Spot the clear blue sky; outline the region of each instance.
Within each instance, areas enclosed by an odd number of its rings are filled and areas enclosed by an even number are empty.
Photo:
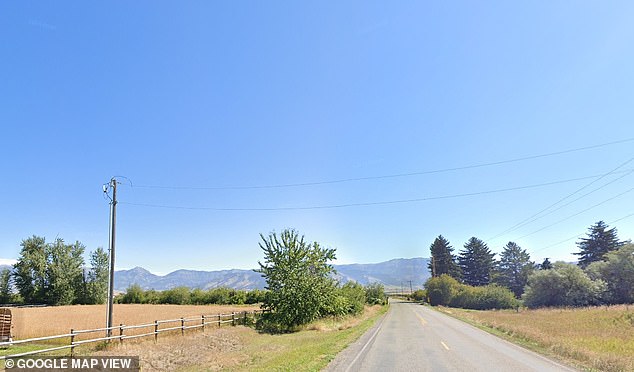
[[[634,213],[634,175],[634,160],[607,174],[633,157],[634,141],[510,163],[438,173],[291,187],[248,189],[165,189],[140,186],[217,187],[282,185],[410,173],[488,163],[597,145],[634,137],[634,4],[630,2],[488,2],[398,2],[250,2],[121,2],[100,4],[81,2],[3,2],[0,6],[0,148],[2,180],[0,187],[0,259],[17,259],[21,240],[33,235],[83,242],[89,250],[108,245],[108,205],[100,186],[114,176],[126,176],[119,188],[117,267],[141,266],[160,274],[184,267],[203,270],[256,267],[261,256],[258,234],[291,227],[336,250],[339,263],[376,262],[398,257],[427,257],[433,238],[442,233],[458,251],[471,235],[484,239],[496,253],[511,239],[531,252],[533,259],[574,260],[575,239],[552,245],[585,232],[596,220],[613,221]],[[217,210],[324,206],[417,199],[505,189],[601,175],[606,176],[504,192],[394,204],[294,210]],[[517,230],[488,240],[595,180],[593,184],[557,206],[575,201]],[[634,216],[615,223],[622,239],[634,238]],[[174,209],[169,206],[211,209]]]

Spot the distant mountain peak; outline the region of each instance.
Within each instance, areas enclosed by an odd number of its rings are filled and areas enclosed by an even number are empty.
[[[133,284],[137,284],[144,289],[164,290],[182,286],[193,288],[209,289],[219,287],[227,287],[235,289],[263,289],[266,283],[261,274],[252,270],[230,269],[214,271],[179,269],[165,275],[156,275],[141,267],[136,266],[132,269],[115,271],[115,289],[123,291]],[[397,258],[384,262],[365,264],[355,264],[333,265],[336,271],[336,279],[343,283],[350,281],[355,281],[363,285],[377,282],[392,290],[400,288],[406,283],[408,288],[411,280],[413,288],[421,288],[424,282],[430,275],[427,266],[429,259],[419,257],[415,258]]]

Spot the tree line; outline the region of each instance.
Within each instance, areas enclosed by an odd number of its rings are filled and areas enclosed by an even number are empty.
[[[517,306],[522,302],[527,307],[560,306],[579,306],[630,303],[634,303],[634,245],[629,241],[619,241],[616,228],[610,228],[602,220],[589,227],[587,235],[577,243],[579,259],[577,265],[563,262],[551,263],[547,257],[540,265],[530,260],[530,254],[514,242],[510,242],[504,247],[498,261],[485,242],[475,237],[469,238],[457,256],[448,240],[440,234],[430,246],[431,259],[428,267],[433,276],[425,284],[427,298],[430,303],[469,308],[505,308]],[[509,301],[510,297],[504,291],[511,293],[517,301]]]
[[[101,247],[90,253],[90,268],[86,267],[84,259],[85,246],[79,240],[72,244],[67,244],[62,238],[58,238],[48,244],[44,238],[35,235],[22,241],[20,255],[12,270],[5,269],[0,275],[0,303],[46,304],[50,305],[99,304],[106,302],[108,279],[108,255]],[[18,290],[14,293],[13,288]]]

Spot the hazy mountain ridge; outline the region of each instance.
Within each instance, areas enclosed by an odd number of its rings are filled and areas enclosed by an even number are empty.
[[[237,289],[263,289],[266,283],[261,274],[250,270],[237,269],[213,271],[204,271],[180,269],[163,276],[153,274],[140,266],[129,270],[120,270],[115,272],[115,290],[124,291],[132,284],[138,284],[144,289],[164,290],[182,286],[193,288],[209,289],[219,287],[227,287]],[[333,265],[337,272],[336,278],[341,282],[356,281],[364,285],[375,282],[383,284],[386,288],[394,290],[403,287],[409,290],[410,280],[413,288],[420,288],[424,282],[430,275],[427,266],[429,259],[425,258],[413,258],[409,259],[395,259],[381,263],[363,264]]]

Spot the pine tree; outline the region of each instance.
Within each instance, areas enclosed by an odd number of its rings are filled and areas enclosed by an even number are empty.
[[[545,258],[543,262],[539,265],[539,269],[542,270],[549,270],[553,268],[553,266],[549,258]]]
[[[608,229],[608,225],[601,220],[594,225],[590,227],[586,238],[582,238],[577,244],[580,250],[580,252],[573,254],[580,256],[578,265],[583,268],[587,267],[591,262],[604,261],[604,257],[608,252],[615,251],[625,243],[618,240],[616,228]]]
[[[517,298],[521,297],[528,280],[528,276],[534,269],[534,263],[530,261],[530,257],[529,253],[514,242],[509,242],[503,249],[500,255],[500,260],[497,265],[499,275],[496,279],[497,283],[511,289]]]
[[[448,240],[441,235],[439,235],[430,246],[431,260],[428,264],[428,267],[433,277],[437,277],[443,274],[447,274],[455,278],[460,278],[460,269],[456,262],[456,258],[452,253],[454,249],[450,244]]]
[[[460,252],[459,261],[459,265],[462,270],[462,278],[464,283],[474,286],[481,286],[490,284],[492,272],[495,264],[494,255],[483,241],[472,236],[464,246],[464,250]]]

